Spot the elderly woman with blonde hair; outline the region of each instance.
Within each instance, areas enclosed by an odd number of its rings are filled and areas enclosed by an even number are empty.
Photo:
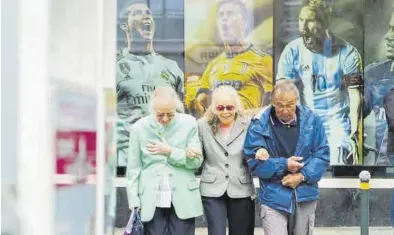
[[[248,126],[250,122],[250,118],[244,113],[240,99],[235,89],[230,86],[220,86],[212,93],[212,103],[202,118],[198,122],[200,140],[202,141],[204,162],[202,167],[202,171],[200,188],[205,214],[207,218],[208,230],[209,235],[226,235],[226,220],[228,220],[229,232],[230,235],[250,235],[254,233],[254,219],[255,211],[254,194],[255,192],[252,178],[243,156],[243,147]]]

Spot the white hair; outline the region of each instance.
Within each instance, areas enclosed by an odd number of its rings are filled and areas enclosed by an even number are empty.
[[[177,112],[184,112],[184,107],[182,102],[173,88],[169,86],[160,86],[162,87],[157,87],[151,95],[150,97],[149,108],[151,113],[155,113],[155,109],[154,106],[157,100],[163,99],[167,99],[172,101],[175,103]]]

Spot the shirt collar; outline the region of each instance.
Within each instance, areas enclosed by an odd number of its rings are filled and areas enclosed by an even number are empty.
[[[286,125],[290,127],[294,127],[297,126],[298,122],[298,120],[299,110],[297,106],[296,110],[296,115],[294,119],[289,123],[284,123],[276,116],[275,109],[276,108],[272,107],[270,117],[271,124],[274,126],[277,125]]]

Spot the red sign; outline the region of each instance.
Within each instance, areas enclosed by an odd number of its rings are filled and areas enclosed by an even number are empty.
[[[80,180],[84,181],[88,175],[95,174],[96,160],[96,132],[82,131],[58,131],[56,134],[56,142],[57,163],[56,170],[57,174],[62,174],[75,176],[78,181]]]
[[[63,186],[75,184],[86,183],[89,175],[95,175],[96,159],[96,100],[95,95],[90,95],[85,92],[80,92],[77,90],[63,89],[56,91],[55,100],[55,110],[54,121],[56,129],[55,137],[56,165],[56,186]]]

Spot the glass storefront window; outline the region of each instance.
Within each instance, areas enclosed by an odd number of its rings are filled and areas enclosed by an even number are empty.
[[[118,107],[118,166],[126,167],[128,129],[137,119],[149,114],[142,101],[149,96],[156,84],[167,82],[178,91],[184,102],[186,112],[200,118],[209,103],[209,91],[222,84],[232,85],[239,91],[246,109],[254,109],[269,104],[270,92],[275,81],[280,78],[292,79],[300,84],[301,104],[308,106],[323,117],[331,149],[331,168],[339,167],[376,166],[387,167],[392,164],[386,150],[389,143],[386,112],[382,101],[394,84],[394,76],[391,53],[392,47],[390,20],[394,11],[392,1],[352,0],[348,1],[330,0],[323,1],[267,0],[219,1],[201,0],[164,0],[134,1],[118,0],[118,21],[117,44],[118,54],[117,71]],[[286,58],[296,51],[298,55],[286,63]],[[234,44],[244,48],[234,54]],[[137,8],[142,14],[135,19]],[[128,30],[122,29],[121,24],[127,24]],[[311,44],[324,46],[320,50]],[[207,98],[201,98],[205,91]]]

